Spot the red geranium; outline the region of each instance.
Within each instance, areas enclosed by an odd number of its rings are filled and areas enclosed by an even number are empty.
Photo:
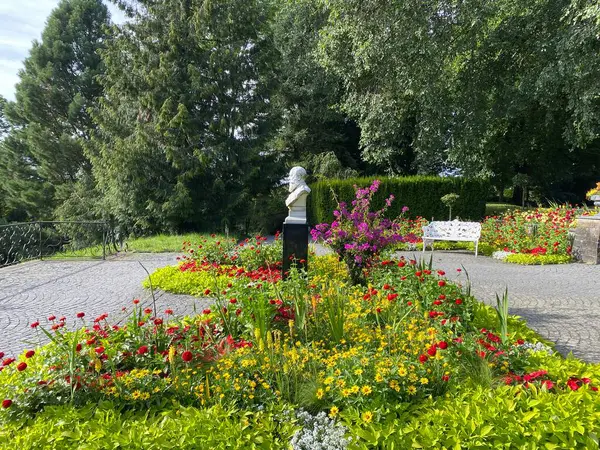
[[[184,362],[189,362],[193,359],[193,355],[191,351],[184,351],[181,356]]]
[[[17,365],[17,370],[19,371],[23,371],[27,368],[27,364],[24,362],[22,362]]]
[[[35,351],[34,350],[30,350],[26,352],[25,355],[26,358],[30,358],[34,356],[35,355]]]
[[[8,399],[6,399],[2,401],[2,407],[6,409],[7,408],[9,408],[12,404],[13,403],[12,400]]]

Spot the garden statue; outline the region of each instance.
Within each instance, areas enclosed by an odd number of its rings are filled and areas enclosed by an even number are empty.
[[[307,197],[311,190],[304,180],[307,174],[304,168],[297,166],[291,169],[289,176],[289,190],[290,194],[286,200],[286,205],[290,211],[284,223],[288,224],[292,223],[299,224],[307,224],[306,210],[306,203]]]
[[[305,182],[305,178],[307,174],[306,170],[301,167],[297,166],[290,170],[289,179],[289,195],[286,200],[286,205],[289,211],[283,225],[283,254],[282,269],[283,277],[286,277],[290,269],[293,264],[300,268],[306,268],[308,256],[308,240],[309,230],[307,218],[307,197],[311,190]]]

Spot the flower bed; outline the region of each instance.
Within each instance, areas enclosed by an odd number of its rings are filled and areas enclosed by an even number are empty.
[[[575,227],[577,215],[593,215],[597,211],[588,209],[574,208],[567,204],[552,208],[541,208],[523,211],[516,209],[505,213],[499,216],[487,217],[482,223],[481,239],[479,245],[480,253],[490,256],[496,252],[501,252],[502,259],[506,262],[520,264],[561,264],[570,262],[571,258],[572,244],[569,230]],[[416,221],[403,221],[402,229],[414,236],[408,243],[401,244],[396,248],[401,249],[414,248],[422,242],[422,226],[428,222],[424,219],[420,219]],[[470,243],[461,243],[435,242],[435,249],[466,249],[473,250],[474,246]]]
[[[11,448],[251,448],[458,448],[464,445],[488,448],[508,444],[531,448],[590,448],[600,432],[600,367],[561,357],[521,321],[508,315],[506,295],[496,311],[471,297],[468,279],[459,268],[450,275],[412,259],[381,259],[382,250],[401,239],[398,224],[382,220],[380,214],[368,212],[372,189],[359,191],[352,211],[339,210],[338,223],[321,226],[318,231],[336,249],[338,254],[311,258],[308,274],[293,267],[282,279],[278,262],[280,241],[266,247],[261,236],[238,245],[215,237],[198,244],[187,243],[178,267],[159,269],[152,278],[155,287],[214,298],[214,305],[194,317],[176,318],[171,310],[159,311],[134,299],[127,324],[112,325],[105,313],[90,322],[83,312],[77,314],[81,329],[65,331],[66,318],[51,316],[30,326],[52,341],[40,349],[26,351],[16,359],[4,354],[0,376],[0,442],[9,442]]]
[[[6,401],[0,413],[3,426],[0,436],[20,448],[35,447],[34,439],[57,448],[106,448],[118,442],[131,448],[148,448],[150,441],[161,448],[192,448],[204,439],[213,446],[286,448],[293,439],[297,448],[315,437],[305,427],[318,427],[326,436],[343,427],[349,449],[393,445],[398,448],[451,447],[477,439],[484,448],[498,442],[554,443],[557,447],[584,446],[599,430],[600,401],[596,392],[600,369],[573,359],[562,360],[519,320],[509,319],[507,336],[501,335],[495,311],[470,297],[462,272],[449,275],[411,260],[378,260],[369,269],[367,286],[351,286],[346,269],[333,255],[312,259],[307,276],[293,270],[288,279],[246,277],[228,265],[199,263],[200,271],[176,269],[185,276],[210,273],[196,289],[215,298],[215,305],[194,318],[176,319],[169,310],[158,312],[134,302],[128,324],[112,326],[105,315],[89,320],[80,314],[81,330],[65,331],[62,320],[52,316],[35,330],[49,333],[55,342],[11,362],[5,354],[0,380],[0,396]],[[306,421],[302,408],[314,418],[320,410],[326,415]],[[135,431],[144,436],[134,444]]]

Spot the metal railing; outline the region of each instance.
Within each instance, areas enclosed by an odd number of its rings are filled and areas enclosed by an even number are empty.
[[[112,241],[112,234],[106,222],[96,221],[35,221],[37,222],[13,223],[0,226],[0,267],[19,263],[27,260],[61,256],[68,257],[101,257],[105,260],[110,238]]]

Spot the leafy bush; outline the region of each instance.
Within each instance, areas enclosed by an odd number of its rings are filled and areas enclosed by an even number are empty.
[[[447,217],[447,210],[441,200],[442,196],[453,192],[460,196],[453,208],[453,213],[464,220],[468,219],[479,220],[484,217],[485,206],[489,185],[485,180],[448,177],[420,176],[393,178],[380,178],[381,184],[378,192],[373,201],[373,207],[380,210],[391,193],[398,201],[387,211],[387,217],[393,219],[401,215],[403,205],[409,206],[409,216],[413,218],[420,216],[430,219],[433,217],[439,219]],[[336,196],[338,201],[351,202],[354,197],[354,185],[363,188],[372,184],[374,178],[355,178],[353,179],[320,181],[311,185],[312,192],[308,199],[308,206],[310,222],[314,224],[333,221],[333,212],[337,206]]]
[[[298,428],[293,412],[283,405],[268,405],[261,411],[241,411],[235,408],[217,405],[207,408],[185,407],[175,403],[138,411],[121,411],[109,400],[79,408],[75,408],[68,405],[49,407],[35,417],[6,424],[0,428],[1,448],[38,449],[77,449],[102,450],[110,448],[124,448],[133,450],[162,449],[212,449],[239,448],[284,449]]]
[[[523,265],[534,265],[557,264],[566,264],[572,262],[572,257],[569,255],[557,255],[555,254],[547,255],[525,254],[517,253],[507,255],[504,259],[505,262]]]

